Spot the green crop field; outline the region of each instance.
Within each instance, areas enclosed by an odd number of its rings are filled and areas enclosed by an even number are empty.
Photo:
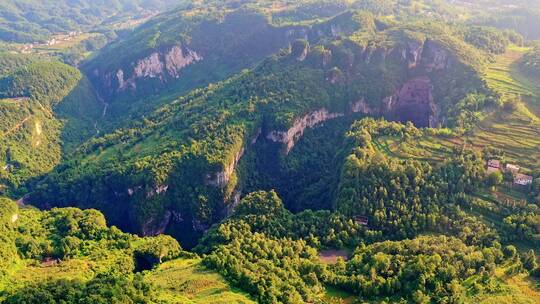
[[[505,54],[497,56],[496,60],[488,68],[484,76],[490,87],[501,94],[508,95],[537,96],[540,91],[540,85],[536,85],[529,79],[520,73],[517,66],[517,62],[528,49],[523,47],[511,46]]]
[[[213,303],[217,304],[222,303],[256,303],[244,293],[231,287],[220,275],[203,267],[200,259],[179,259],[173,261],[167,262],[159,266],[159,268],[151,272],[146,276],[147,280],[155,284],[162,292],[163,300],[167,300],[174,303]]]

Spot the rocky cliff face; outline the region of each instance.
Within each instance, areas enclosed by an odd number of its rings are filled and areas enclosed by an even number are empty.
[[[372,114],[374,114],[377,112],[373,109],[372,109],[370,105],[366,102],[364,98],[361,99],[355,102],[350,105],[350,111],[353,113]]]
[[[205,176],[205,185],[212,186],[220,188],[224,188],[228,183],[238,164],[238,163],[244,154],[245,150],[244,148],[240,148],[242,149],[236,153],[232,162],[227,165],[221,171],[210,173]]]
[[[446,69],[450,60],[450,56],[448,51],[438,43],[431,40],[426,40],[422,41],[408,41],[405,46],[401,48],[401,56],[403,61],[407,63],[409,69],[417,69],[425,73]]]
[[[167,210],[163,216],[159,217],[151,217],[142,225],[141,230],[141,235],[146,236],[153,236],[165,233],[166,230],[171,220],[173,213]]]
[[[348,112],[342,113],[330,112],[325,108],[314,111],[307,114],[302,117],[296,119],[290,128],[284,131],[275,130],[271,131],[266,135],[266,139],[276,143],[282,143],[285,148],[285,153],[288,154],[294,147],[296,143],[303,135],[306,129],[314,127],[324,122],[354,113],[369,114],[376,114],[378,112],[370,107],[364,98],[350,104]],[[251,142],[255,143],[256,141]]]
[[[307,128],[311,128],[325,121],[337,118],[345,115],[342,113],[330,113],[327,109],[323,109],[317,110],[307,114],[306,115],[295,120],[292,126],[288,130],[284,131],[272,131],[267,134],[266,138],[273,142],[279,143],[283,143],[285,147],[285,153],[287,154],[291,151],[295,144],[302,136]]]
[[[443,70],[447,68],[451,62],[451,58],[449,55],[448,51],[438,44],[434,42],[428,40],[424,45],[424,47],[421,60],[424,68],[426,72],[430,72],[434,71]]]
[[[410,41],[393,49],[387,50],[378,49],[364,50],[363,55],[364,63],[370,64],[374,60],[387,60],[393,55],[398,54],[398,60],[409,70],[410,78],[404,79],[404,83],[391,95],[377,103],[381,106],[375,107],[370,106],[364,98],[350,104],[348,113],[332,113],[325,109],[316,110],[296,119],[290,128],[286,130],[273,130],[266,135],[267,139],[273,142],[282,143],[285,147],[285,153],[289,153],[307,128],[311,128],[326,121],[352,113],[359,113],[371,115],[381,115],[387,118],[404,122],[410,121],[419,127],[436,127],[440,120],[440,113],[433,94],[434,89],[430,76],[433,72],[444,71],[451,63],[451,58],[448,51],[437,43],[430,40],[423,41]],[[349,58],[347,67],[353,67],[355,58]],[[308,55],[306,47],[306,53],[299,52],[303,61]]]
[[[116,99],[129,93],[137,97],[147,96],[162,88],[178,84],[175,88],[180,95],[195,87],[204,86],[211,82],[219,81],[234,73],[249,67],[298,39],[308,39],[309,26],[273,26],[265,16],[251,11],[233,10],[218,18],[207,16],[201,17],[204,21],[187,18],[180,13],[157,17],[155,22],[164,25],[160,28],[149,26],[135,30],[133,34],[116,42],[109,48],[104,49],[91,60],[85,63],[83,68],[106,101],[113,104]],[[150,40],[154,37],[161,37],[153,48],[141,47],[130,49],[133,39]],[[117,60],[110,60],[113,55]],[[205,63],[197,65],[198,61]],[[165,18],[166,22],[159,18]]]
[[[393,95],[386,98],[383,102],[386,114],[389,118],[404,122],[411,121],[418,127],[436,127],[438,120],[438,109],[434,101],[433,94],[433,87],[429,78],[425,76],[421,76],[409,80]]]
[[[203,60],[202,56],[196,52],[187,48],[185,50],[180,46],[174,46],[165,56],[165,66],[169,75],[176,78],[180,77],[179,71],[188,66],[196,62]]]
[[[107,72],[102,76],[99,70],[94,70],[94,74],[98,79],[102,79],[104,86],[110,90],[117,93],[125,91],[129,89],[133,90],[137,90],[137,83],[146,79],[159,79],[163,84],[173,78],[176,79],[180,78],[181,72],[184,68],[197,62],[203,60],[203,56],[187,47],[180,45],[176,45],[163,52],[156,51],[145,57],[137,61],[130,64],[132,70],[126,71],[119,69],[114,72]]]
[[[411,121],[418,127],[436,127],[440,121],[440,111],[433,94],[434,90],[433,82],[431,78],[434,73],[443,72],[453,63],[449,51],[436,42],[430,40],[426,40],[422,42],[408,42],[406,49],[402,49],[402,57],[407,63],[412,76],[393,94],[385,98],[382,103],[382,114],[389,118],[403,122]]]
[[[408,42],[407,45],[407,49],[402,49],[402,54],[403,58],[407,60],[409,69],[416,68],[420,62],[423,50],[424,43],[412,42]]]

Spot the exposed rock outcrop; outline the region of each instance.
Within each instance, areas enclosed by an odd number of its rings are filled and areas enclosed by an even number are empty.
[[[160,194],[165,193],[168,191],[169,186],[167,185],[159,185],[147,192],[147,198],[151,198],[155,196]]]
[[[412,121],[417,127],[435,127],[438,122],[438,110],[433,97],[433,88],[430,79],[425,76],[409,79],[395,94],[386,98],[383,102],[385,113],[389,114],[390,118],[403,122]]]
[[[432,72],[446,69],[451,59],[447,50],[435,42],[429,40],[421,41],[408,42],[402,49],[385,50],[381,49],[369,49],[364,51],[364,61],[368,63],[376,58],[383,61],[392,54],[401,54],[402,63],[406,65],[410,70],[414,70],[412,74],[425,75],[414,77],[408,80],[393,94],[384,99],[381,106],[376,108],[371,108],[364,98],[350,104],[349,112],[376,115],[382,115],[388,118],[404,122],[410,121],[419,127],[436,127],[439,122],[439,110],[434,100],[433,92],[434,88],[428,75]],[[295,120],[292,126],[287,131],[272,131],[266,135],[268,140],[285,144],[285,153],[290,152],[299,138],[301,138],[306,128],[310,128],[325,121],[345,115],[349,113],[331,113],[325,109],[320,109]],[[333,84],[338,83],[342,72],[333,68],[327,77],[328,81]],[[350,61],[352,67],[353,57]]]
[[[160,57],[160,53],[154,52],[149,56],[138,61],[136,65],[133,70],[135,78],[152,78],[161,77],[163,73],[163,69],[164,65]]]
[[[284,143],[286,151],[286,154],[290,152],[299,138],[301,138],[307,128],[311,128],[325,121],[339,117],[344,116],[344,113],[331,113],[325,108],[312,112],[302,117],[295,120],[291,128],[286,131],[272,131],[265,137],[274,142]]]
[[[184,68],[194,63],[203,59],[201,55],[194,51],[186,48],[185,52],[180,46],[174,46],[165,56],[165,66],[169,75],[175,78],[180,78],[179,72]]]
[[[372,114],[376,113],[375,112],[363,98],[355,102],[350,105],[350,111],[353,113]]]
[[[407,58],[409,69],[416,68],[420,63],[424,45],[423,43],[415,42],[408,42],[407,45],[408,50],[403,50],[406,55],[404,56],[406,60]]]
[[[281,131],[273,130],[266,135],[267,139],[273,142],[285,144],[285,154],[288,154],[294,147],[296,143],[303,135],[306,129],[315,127],[317,125],[329,120],[335,119],[352,113],[371,114],[376,114],[380,111],[371,108],[367,102],[363,98],[349,105],[348,113],[342,113],[330,112],[325,108],[311,112],[302,117],[296,119],[291,127],[285,131]]]
[[[301,62],[305,60],[309,54],[310,48],[309,42],[306,40],[295,40],[291,45],[291,55],[295,57],[297,61]]]
[[[250,142],[251,142],[252,145],[256,143],[258,140],[262,132],[262,128],[259,127],[255,133],[255,134],[252,138]]]
[[[429,72],[446,69],[450,63],[450,57],[448,51],[438,44],[429,40],[425,42],[422,57],[422,65],[426,72]]]
[[[235,191],[233,194],[229,204],[226,207],[224,211],[223,217],[229,217],[233,215],[236,208],[240,202],[241,200],[241,192],[239,191]]]
[[[167,210],[160,218],[152,217],[142,225],[141,230],[141,234],[144,236],[153,236],[163,234],[166,230],[172,217],[172,212]]]
[[[128,187],[127,192],[129,196],[132,196],[137,192],[142,189],[142,186],[135,186],[137,187],[129,188]]]
[[[309,52],[309,48],[307,46],[297,58],[297,61],[301,61],[300,62],[304,61],[307,57]]]
[[[244,155],[245,149],[241,148],[235,155],[232,162],[227,165],[221,171],[210,173],[205,176],[205,184],[209,186],[219,187],[220,188],[224,188],[228,183],[242,156]]]
[[[120,69],[117,73],[117,79],[119,84],[117,90],[120,91],[124,91],[128,89],[136,90],[137,87],[135,78],[133,78],[133,77],[126,80],[124,80],[124,74],[122,70]]]
[[[187,47],[180,45],[176,45],[165,51],[156,51],[136,62],[132,62],[131,65],[133,68],[130,72],[123,69],[118,69],[114,74],[116,81],[116,87],[113,89],[117,92],[122,92],[130,89],[134,90],[137,89],[137,81],[140,79],[158,79],[162,82],[166,82],[171,78],[180,78],[180,73],[182,69],[199,61],[203,60],[203,56]],[[103,82],[106,87],[112,87],[114,82],[112,80],[114,76],[109,73],[104,76]],[[98,78],[100,73],[96,68],[94,75]]]
[[[406,45],[398,49],[402,60],[407,63],[409,69],[418,69],[426,73],[434,71],[442,70],[447,68],[450,60],[449,52],[437,42],[428,39],[424,41],[410,41],[406,43]]]

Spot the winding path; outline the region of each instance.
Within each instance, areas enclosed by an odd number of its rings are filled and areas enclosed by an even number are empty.
[[[33,115],[29,115],[12,128],[2,134],[2,137],[5,137],[16,131],[26,123],[29,119],[33,117]]]

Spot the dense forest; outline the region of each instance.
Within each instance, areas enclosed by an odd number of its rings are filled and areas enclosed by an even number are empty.
[[[536,25],[540,4],[534,1],[326,0],[281,1],[253,0],[149,1],[121,0],[113,1],[8,1],[0,5],[0,303],[317,303],[537,303],[540,299],[540,115],[540,47]]]

